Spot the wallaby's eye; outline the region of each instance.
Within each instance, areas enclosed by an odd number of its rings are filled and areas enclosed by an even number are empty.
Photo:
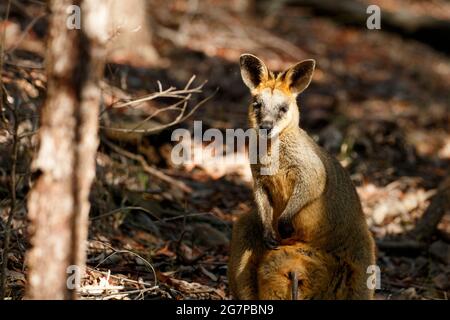
[[[279,110],[281,113],[285,113],[287,112],[289,108],[287,104],[284,104],[280,106]]]
[[[262,105],[263,104],[259,101],[254,101],[252,104],[253,108],[256,110],[260,109]]]

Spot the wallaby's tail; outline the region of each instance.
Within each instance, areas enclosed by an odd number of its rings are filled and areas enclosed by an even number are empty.
[[[258,268],[258,290],[260,299],[281,299],[285,300],[298,299],[346,299],[348,293],[347,282],[351,273],[348,268],[343,265],[339,259],[303,243],[297,243],[292,245],[284,245],[275,250],[268,251],[264,256]]]
[[[295,271],[291,271],[293,272],[290,272],[291,290],[291,296],[292,300],[298,300],[298,276],[296,272]]]

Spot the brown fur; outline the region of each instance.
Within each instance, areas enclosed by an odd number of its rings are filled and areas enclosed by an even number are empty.
[[[273,92],[278,88],[283,88],[277,94],[290,103],[290,108],[287,114],[275,124],[279,132],[279,169],[272,175],[260,175],[261,164],[251,165],[254,181],[255,201],[257,210],[240,218],[234,225],[228,274],[231,293],[237,299],[289,299],[291,287],[289,277],[290,272],[298,272],[299,282],[299,298],[304,299],[370,299],[374,293],[366,287],[367,266],[375,264],[374,243],[366,224],[358,195],[348,175],[339,163],[318,146],[298,125],[300,115],[295,101],[295,89],[304,90],[311,79],[299,78],[295,80],[303,83],[296,85],[290,77],[294,72],[289,69],[285,73],[275,76],[261,67],[260,82],[253,86],[249,86],[254,96],[268,89]],[[249,107],[249,122],[254,128],[258,126],[254,110]],[[283,239],[279,230],[292,230],[289,239]],[[275,242],[279,244],[278,249],[272,249],[266,244]],[[306,70],[308,78],[312,76],[312,70]],[[242,73],[246,84],[250,82]],[[253,75],[252,81],[259,78]],[[304,69],[304,65],[298,64]]]
[[[276,299],[288,300],[292,298],[292,282],[289,274],[295,272],[298,278],[298,299],[302,300],[307,299],[368,299],[372,297],[366,289],[364,292],[355,292],[358,286],[357,282],[362,278],[365,278],[365,273],[359,274],[355,274],[363,270],[355,268],[336,256],[321,251],[301,242],[298,242],[291,245],[284,245],[278,250],[272,250],[265,252],[260,263],[257,276],[258,289],[258,298],[263,300]]]

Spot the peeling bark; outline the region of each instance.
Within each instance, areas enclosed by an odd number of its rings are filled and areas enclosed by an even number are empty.
[[[91,184],[95,175],[95,156],[98,144],[97,136],[100,93],[97,82],[103,76],[105,47],[108,36],[105,24],[98,17],[99,11],[107,15],[109,1],[85,0],[81,1],[63,0],[50,0],[49,5],[51,13],[47,50],[47,70],[48,78],[47,97],[41,111],[41,125],[39,133],[39,148],[31,168],[40,174],[29,195],[28,204],[28,215],[31,223],[30,230],[32,247],[27,256],[29,271],[27,299],[64,299],[75,298],[75,291],[68,288],[66,284],[67,276],[66,270],[71,265],[75,265],[84,271],[88,218],[90,206],[88,199]],[[66,28],[67,8],[71,5],[80,5],[82,14],[82,30],[70,30]]]

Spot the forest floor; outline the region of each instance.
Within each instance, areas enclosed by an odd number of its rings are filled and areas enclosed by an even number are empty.
[[[274,70],[280,70],[299,60],[313,58],[317,60],[317,68],[312,84],[300,98],[301,126],[345,166],[357,188],[370,229],[378,243],[403,235],[412,229],[427,207],[439,184],[446,176],[450,161],[450,57],[423,44],[388,33],[341,25],[300,8],[283,8],[265,17],[236,12],[227,5],[199,6],[193,10],[183,1],[173,1],[152,11],[153,44],[160,56],[154,61],[138,61],[132,54],[109,62],[102,86],[103,94],[101,142],[97,158],[97,176],[92,190],[88,252],[88,268],[81,295],[84,299],[194,299],[229,299],[227,276],[228,247],[233,223],[240,215],[253,209],[250,173],[243,150],[237,150],[240,163],[194,163],[188,166],[175,166],[170,159],[172,130],[176,128],[192,128],[194,120],[202,120],[203,129],[246,128],[246,111],[250,95],[240,79],[238,60],[240,53],[250,52],[259,56]],[[8,273],[8,296],[13,299],[22,299],[26,282],[25,252],[29,245],[26,214],[26,197],[32,181],[30,166],[35,147],[39,110],[45,97],[44,42],[41,22],[32,19],[46,10],[31,1],[25,14],[18,9],[0,28],[6,29],[10,42],[19,44],[7,49],[1,77],[7,93],[6,102],[15,106],[19,140],[17,168],[18,182]],[[381,286],[376,295],[377,299],[448,299],[450,291],[450,218],[447,213],[438,226],[438,230],[425,248],[395,251],[379,247],[377,264],[381,267]],[[158,80],[164,89],[170,86],[183,88],[193,75],[197,75],[192,87],[208,82],[190,98],[190,108],[212,95],[187,121],[150,135],[133,132],[117,133],[107,128],[116,126],[130,128],[153,112],[171,104],[171,99],[155,99],[144,102],[137,108],[115,108],[119,104],[158,91]],[[0,224],[3,229],[11,204],[9,185],[13,141],[11,112],[0,114],[3,120],[0,130]],[[169,111],[160,114],[143,124],[151,128],[171,121],[175,115]]]

